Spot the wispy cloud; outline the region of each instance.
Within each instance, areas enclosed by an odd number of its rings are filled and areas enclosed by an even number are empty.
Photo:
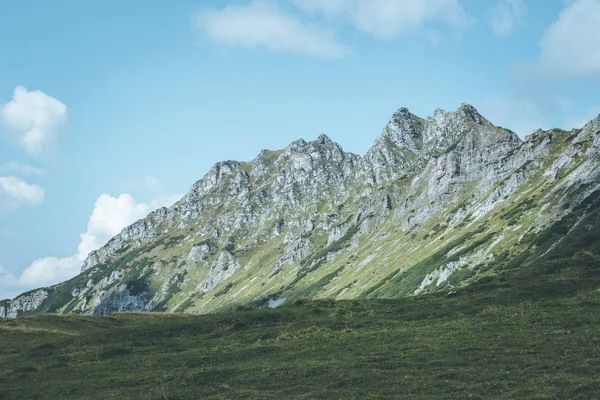
[[[541,52],[538,61],[537,68],[552,75],[564,77],[575,77],[600,76],[600,0],[574,0],[560,14],[557,20],[547,28],[540,42]]]
[[[271,0],[256,0],[250,3],[233,5],[220,9],[205,9],[194,16],[194,25],[203,37],[225,46],[233,46],[277,52],[297,53],[323,58],[339,58],[352,53],[351,47],[339,40],[337,35],[343,27],[356,30],[373,37],[391,39],[407,34],[417,34],[437,42],[442,37],[438,29],[441,25],[459,29],[469,25],[474,19],[468,15],[458,0],[416,0],[406,1],[384,0],[289,0],[285,2],[278,2]],[[332,26],[339,29],[333,31]]]
[[[15,290],[28,290],[36,287],[49,286],[71,278],[79,273],[83,262],[90,252],[96,250],[105,244],[114,236],[120,233],[123,229],[136,221],[145,217],[152,211],[160,207],[171,205],[182,196],[162,196],[152,200],[149,204],[138,202],[129,194],[122,194],[116,197],[103,193],[96,201],[92,212],[88,220],[87,230],[80,235],[80,242],[74,255],[67,257],[44,257],[34,260],[18,277],[0,268],[0,292],[7,292],[14,293]]]
[[[324,58],[337,58],[342,57],[350,53],[350,49],[336,39],[334,34],[320,27],[305,22],[284,11],[277,3],[270,1],[255,1],[245,5],[233,5],[220,9],[210,9],[199,12],[194,18],[196,29],[204,36],[222,45],[259,49],[277,52],[297,53]]]
[[[462,28],[470,24],[474,20],[466,12],[457,0],[416,0],[406,1],[384,0],[292,0],[297,7],[307,13],[320,13],[330,17],[337,17],[345,20],[358,29],[368,34],[382,38],[394,38],[404,34],[413,33],[423,33],[430,37],[435,28],[426,25],[433,23],[443,24],[455,28]]]
[[[509,36],[524,25],[527,11],[527,6],[523,0],[499,0],[492,9],[491,14],[491,27],[494,33],[498,36]]]
[[[41,169],[27,164],[12,161],[0,165],[0,174],[12,174],[24,176],[40,176],[45,175],[45,171]]]
[[[29,184],[22,180],[14,176],[0,176],[0,216],[14,211],[23,205],[35,206],[40,204],[43,202],[45,193],[43,188],[37,185]]]

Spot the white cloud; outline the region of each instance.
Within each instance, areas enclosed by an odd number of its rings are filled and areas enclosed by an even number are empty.
[[[24,291],[34,288],[49,286],[69,279],[76,275],[80,270],[82,262],[75,257],[60,258],[50,257],[45,257],[34,261],[31,265],[22,272],[20,276],[16,276],[5,269],[0,264],[0,299],[9,298],[13,298]]]
[[[0,176],[0,214],[2,214],[13,211],[23,205],[35,206],[41,204],[44,199],[44,189],[37,185],[29,184],[18,178],[13,176]]]
[[[424,0],[405,2],[390,0],[382,0],[374,1],[362,0],[357,2],[356,21],[360,29],[377,36],[384,37],[394,37],[407,32],[421,29],[425,23],[434,21],[445,23],[453,27],[461,27],[468,24],[469,19],[457,0]]]
[[[574,77],[600,75],[600,0],[575,0],[566,7],[560,14],[558,18],[545,32],[540,44],[541,52],[539,60],[540,66],[543,70],[559,76]]]
[[[45,257],[36,260],[27,268],[22,273],[18,280],[19,285],[27,287],[36,287],[45,286],[58,283],[71,278],[79,273],[82,262],[75,257],[60,258],[52,257]]]
[[[66,126],[67,118],[67,106],[58,100],[38,90],[30,91],[19,85],[14,91],[13,99],[0,107],[0,122],[6,137],[24,149],[28,155],[38,156],[54,147],[59,135]]]
[[[419,33],[429,37],[438,38],[439,34],[426,25],[433,23],[440,23],[455,28],[461,28],[470,24],[472,20],[461,6],[458,0],[413,0],[409,1],[387,0],[292,0],[295,5],[305,12],[312,13],[321,13],[329,17],[338,17],[346,20],[365,33],[384,38],[392,38],[409,33]]]
[[[245,5],[233,5],[220,9],[205,10],[195,15],[195,26],[197,30],[207,37],[222,45],[243,47],[253,49],[262,49],[279,52],[297,53],[324,58],[338,58],[346,55],[350,52],[348,47],[338,42],[332,33],[319,27],[306,23],[283,11],[275,1],[259,0]]]
[[[508,36],[524,25],[527,7],[523,0],[499,0],[492,9],[491,20],[491,26],[494,33],[499,36]]]
[[[115,197],[103,193],[96,201],[94,209],[89,219],[88,224],[87,231],[80,235],[81,239],[81,243],[79,244],[77,258],[80,260],[84,260],[90,252],[99,248],[103,245],[111,238],[121,232],[123,228],[144,217],[151,211],[150,206],[143,203],[137,203],[131,195],[125,194]]]
[[[103,193],[96,201],[92,212],[89,218],[86,232],[80,235],[80,243],[75,255],[63,258],[55,257],[44,257],[34,261],[18,276],[9,273],[0,267],[0,289],[15,288],[26,290],[34,287],[49,286],[71,278],[79,273],[83,262],[90,252],[99,248],[124,229],[136,221],[145,217],[151,211],[164,206],[170,206],[182,196],[165,196],[154,199],[148,204],[137,202],[130,194],[121,194],[117,198]]]
[[[34,176],[41,176],[45,174],[45,171],[39,168],[30,165],[12,161],[4,164],[0,165],[0,174],[5,174],[14,173],[19,175]]]

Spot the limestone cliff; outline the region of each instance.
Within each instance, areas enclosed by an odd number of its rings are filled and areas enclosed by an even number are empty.
[[[402,108],[394,113],[373,145],[363,157],[347,152],[323,134],[310,143],[299,139],[281,151],[264,150],[251,162],[226,161],[217,163],[173,207],[160,209],[125,229],[86,259],[81,274],[62,284],[20,296],[0,306],[0,317],[44,312],[103,314],[123,310],[183,311],[204,313],[226,309],[237,304],[280,304],[287,299],[380,297],[391,298],[459,287],[486,276],[499,273],[509,259],[538,256],[534,249],[551,245],[561,238],[543,233],[563,218],[575,214],[585,222],[586,208],[594,206],[600,184],[600,116],[580,130],[538,130],[522,140],[511,131],[494,125],[467,103],[452,111],[437,110],[425,120]]]

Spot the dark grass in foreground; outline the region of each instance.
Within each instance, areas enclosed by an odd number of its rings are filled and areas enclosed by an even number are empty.
[[[572,260],[568,262],[552,261],[539,267],[502,275],[464,290],[456,296],[430,295],[400,300],[375,300],[297,303],[272,310],[239,311],[227,314],[200,316],[157,314],[121,314],[110,317],[38,316],[0,322],[0,399],[72,399],[119,398],[160,399],[241,398],[273,399],[390,398],[424,399],[467,398],[589,399],[600,397],[600,298],[597,262]]]

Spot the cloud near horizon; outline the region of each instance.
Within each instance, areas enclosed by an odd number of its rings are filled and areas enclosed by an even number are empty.
[[[130,194],[122,194],[116,197],[103,193],[96,201],[88,222],[87,230],[80,235],[80,242],[77,249],[77,253],[69,257],[44,257],[35,260],[17,277],[0,268],[0,289],[8,291],[17,288],[21,291],[53,285],[69,279],[77,275],[80,271],[83,262],[90,252],[98,249],[108,242],[111,238],[136,221],[145,217],[152,211],[160,207],[172,205],[181,196],[166,196],[152,200],[150,204],[138,203]]]

